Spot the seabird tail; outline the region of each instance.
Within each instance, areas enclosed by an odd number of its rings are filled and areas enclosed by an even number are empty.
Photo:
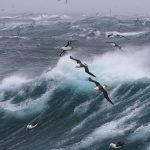
[[[113,106],[114,104],[108,97],[105,97]]]

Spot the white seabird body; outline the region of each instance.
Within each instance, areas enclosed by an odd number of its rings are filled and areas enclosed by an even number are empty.
[[[106,85],[102,85],[102,86],[105,90],[107,87]],[[97,86],[93,89],[98,90],[99,90],[99,87]]]
[[[38,124],[38,121],[36,124],[32,125],[33,124],[28,124],[27,127],[27,129],[31,129],[35,128]]]
[[[114,143],[110,143],[109,149],[110,148],[117,149],[122,148],[123,145],[116,146],[118,145]]]
[[[66,46],[68,47],[63,46],[62,48],[61,46],[61,50],[65,50],[66,51],[74,49],[70,46]]]
[[[93,89],[98,90],[99,90],[99,87],[97,86]]]

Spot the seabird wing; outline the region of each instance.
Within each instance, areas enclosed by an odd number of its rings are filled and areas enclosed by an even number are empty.
[[[85,72],[94,77],[97,77],[92,73],[90,72],[87,66],[84,66],[85,70]]]
[[[119,46],[119,49],[123,49],[122,48],[119,44],[118,48]]]
[[[101,90],[102,91],[105,98],[113,105],[114,105],[114,104],[110,99],[106,90],[102,87]]]
[[[119,45],[115,42],[111,42],[114,44],[117,46]]]
[[[120,50],[122,47],[120,45],[115,42],[113,42],[114,46],[119,48]]]
[[[118,43],[114,42],[105,42],[108,43],[116,45]]]
[[[93,80],[90,76],[88,80],[91,82],[95,83],[96,86],[101,87],[102,87],[99,82],[98,82],[94,80]]]
[[[120,36],[128,40],[131,40],[125,36],[121,35]]]
[[[107,35],[108,38],[114,35],[112,33]]]
[[[113,42],[104,42],[107,43],[115,43]]]
[[[66,45],[63,47],[68,47],[70,44],[69,40]]]
[[[71,59],[75,61],[79,64],[81,64],[81,61],[72,57],[71,55],[70,58]]]
[[[116,42],[116,45],[114,45],[120,49],[122,49],[122,47],[118,44]]]
[[[61,57],[66,51],[64,49],[60,54]]]

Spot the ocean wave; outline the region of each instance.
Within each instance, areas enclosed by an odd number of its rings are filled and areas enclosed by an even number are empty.
[[[32,17],[28,18],[36,21],[40,21],[50,19],[70,19],[71,17],[67,15],[63,14],[65,15],[50,15],[42,14],[44,15],[40,15],[35,17]]]
[[[136,80],[142,78],[148,78],[150,77],[150,73],[147,67],[149,66],[145,64],[148,63],[148,57],[147,57],[149,53],[148,48],[146,48],[142,51],[135,50],[132,48],[130,48],[130,51],[124,52],[116,51],[103,54],[102,55],[93,57],[92,61],[82,60],[88,64],[91,71],[92,72],[97,75],[97,79],[101,80],[106,83],[110,82],[121,81],[125,81]],[[48,73],[51,77],[58,79],[63,79],[61,78],[69,79],[84,80],[88,77],[86,73],[84,73],[84,70],[80,69],[80,70],[75,68],[75,62],[71,61],[68,55],[63,57],[58,61],[58,62],[57,66]],[[135,60],[140,60],[141,61],[137,61]]]
[[[5,24],[5,27],[1,29],[2,31],[15,29],[16,28],[21,27],[25,26],[23,27],[28,26],[31,24],[24,22],[12,22],[14,23],[9,23]]]
[[[122,32],[112,31],[108,31],[110,32],[106,32],[106,36],[107,36],[112,33],[115,35],[119,34],[125,36],[138,36],[143,35],[147,33],[147,31],[143,31],[131,32]]]
[[[50,95],[54,92],[52,92],[55,88],[56,87],[49,88],[45,85],[44,84],[42,77],[39,82],[37,79],[33,80],[34,79],[27,79],[22,77],[16,76],[10,76],[12,77],[5,78],[0,85],[0,99],[1,103],[0,104],[0,108],[10,114],[12,114],[21,117],[27,116],[31,114],[34,114],[40,112],[46,108],[47,107],[47,103],[50,99]],[[38,93],[38,89],[42,89]]]
[[[1,39],[18,39],[29,40],[30,38],[29,37],[17,36],[0,36]]]
[[[122,139],[126,142],[124,149],[136,150],[144,150],[149,149],[149,114],[150,80],[149,57],[148,28],[143,25],[135,26],[133,20],[123,20],[112,17],[92,17],[88,16],[85,18],[81,17],[73,19],[64,15],[56,15],[43,14],[39,15],[23,15],[16,19],[7,20],[6,24],[1,24],[1,29],[5,27],[6,30],[1,31],[0,39],[2,37],[1,50],[1,65],[0,100],[0,148],[5,149],[19,150],[26,149],[40,150],[53,149],[76,150],[86,149],[88,150],[107,149],[110,143]],[[107,89],[109,96],[115,105],[110,105],[100,92],[94,90],[95,85],[88,81],[89,76],[83,68],[76,68],[77,63],[69,58],[70,55],[88,64],[89,70],[96,75],[95,80],[107,85]],[[106,43],[105,33],[107,34],[111,33],[134,37],[138,40],[131,38],[131,40],[115,39],[117,43],[122,45],[122,50],[109,47]],[[69,39],[77,39],[77,42],[72,42],[74,49],[62,57],[59,57],[58,45],[61,45]],[[26,131],[26,125],[34,120],[39,120],[39,125],[34,130]],[[27,39],[31,40],[20,40],[22,47],[15,45],[18,41],[17,38]],[[120,23],[126,25],[118,33],[117,29]],[[21,36],[11,36],[17,34],[17,29],[21,30]],[[37,42],[41,45],[36,47]],[[3,45],[8,42],[7,47]]]

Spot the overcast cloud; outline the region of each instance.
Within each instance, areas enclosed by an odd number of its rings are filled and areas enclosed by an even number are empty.
[[[12,13],[25,12],[30,13],[32,12],[37,13],[41,12],[46,13],[97,13],[95,12],[105,13],[105,14],[110,12],[110,8],[112,12],[112,14],[116,14],[121,15],[128,13],[133,14],[142,14],[140,15],[146,14],[150,14],[150,0],[68,0],[68,4],[66,6],[65,1],[66,0],[57,1],[59,0],[0,0],[0,7],[1,13]]]

